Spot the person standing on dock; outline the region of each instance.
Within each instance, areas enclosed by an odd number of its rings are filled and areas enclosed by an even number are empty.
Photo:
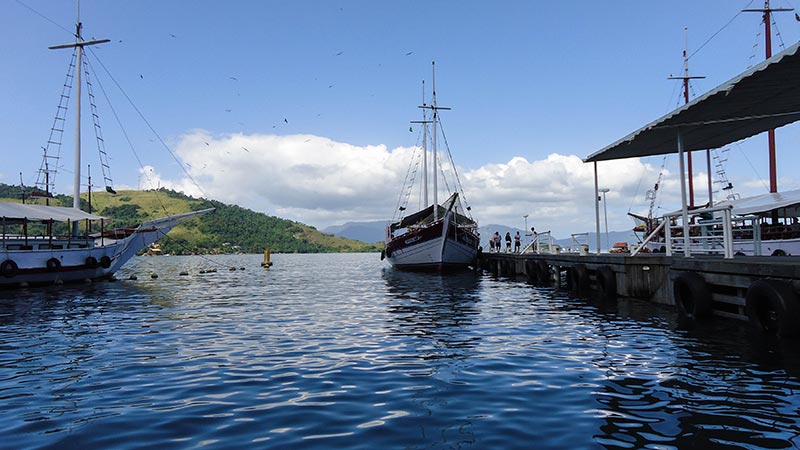
[[[506,251],[507,253],[511,252],[511,237],[510,232],[507,232],[505,236],[506,246]]]
[[[497,230],[494,234],[492,239],[494,240],[495,248],[498,253],[501,252],[501,247],[502,243],[501,241],[501,237],[498,231]]]
[[[517,231],[514,237],[514,251],[515,253],[519,253],[521,244],[521,237],[519,231]]]

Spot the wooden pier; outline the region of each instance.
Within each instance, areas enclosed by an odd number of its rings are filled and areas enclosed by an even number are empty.
[[[796,257],[764,257],[738,256],[732,259],[710,256],[683,257],[660,254],[648,254],[633,256],[624,254],[534,253],[482,253],[479,258],[479,267],[499,276],[524,277],[530,282],[569,290],[576,296],[598,298],[608,302],[620,297],[636,298],[674,306],[687,318],[701,320],[713,315],[749,321],[766,332],[787,336],[800,335],[800,260]]]

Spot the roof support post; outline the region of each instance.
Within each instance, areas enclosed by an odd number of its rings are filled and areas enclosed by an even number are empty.
[[[691,253],[690,248],[688,213],[686,185],[686,178],[684,158],[684,151],[683,136],[680,128],[678,128],[677,135],[677,143],[680,168],[681,190],[682,214],[683,230],[684,252],[684,257],[690,257]],[[670,224],[666,224],[666,226],[670,226]]]
[[[599,204],[599,189],[598,178],[597,161],[594,161],[594,200],[596,220],[596,230],[597,248],[596,253],[599,255],[601,251],[600,225]]]
[[[713,189],[712,185],[711,164],[711,158],[710,149],[706,149],[707,174],[708,201],[708,207],[714,207],[713,200]]]

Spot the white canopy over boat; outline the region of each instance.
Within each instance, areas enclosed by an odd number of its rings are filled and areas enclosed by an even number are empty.
[[[722,201],[717,203],[718,206],[729,205],[733,207],[732,214],[741,216],[748,215],[762,215],[777,209],[778,217],[800,217],[800,189],[785,192],[767,193],[755,196],[733,200]]]
[[[0,202],[0,217],[6,220],[49,221],[63,222],[85,220],[99,220],[108,218],[91,214],[75,208],[67,207],[26,204],[5,202]]]

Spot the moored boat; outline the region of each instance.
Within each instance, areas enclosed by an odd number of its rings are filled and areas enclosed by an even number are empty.
[[[108,40],[83,40],[81,34],[82,24],[77,20],[75,43],[51,47],[52,49],[71,48],[76,52],[69,67],[76,73],[66,75],[76,81],[75,117],[76,125],[73,207],[51,206],[49,200],[53,180],[48,177],[54,172],[48,165],[50,156],[45,152],[42,172],[47,178],[43,185],[45,189],[32,192],[29,198],[36,197],[47,199],[46,205],[30,204],[21,203],[0,202],[0,224],[2,231],[0,238],[0,287],[12,287],[55,284],[88,280],[108,279],[133,256],[168,233],[177,224],[213,210],[213,208],[173,215],[144,222],[138,225],[115,229],[107,227],[110,219],[80,210],[81,167],[80,163],[81,153],[80,125],[81,113],[81,72],[89,67],[83,64],[84,47],[109,42]],[[53,143],[53,133],[63,134],[67,94],[62,93],[62,98],[48,144]],[[101,167],[107,167],[105,149],[101,146]],[[107,192],[115,194],[109,183],[110,179],[104,174]],[[98,133],[99,146],[104,142]],[[97,117],[93,103],[93,119]],[[95,133],[100,129],[95,121]],[[65,83],[65,88],[71,87],[71,83]]]
[[[450,109],[437,105],[435,82],[434,77],[432,104],[426,105],[423,97],[423,120],[414,122],[422,125],[423,143],[421,150],[422,162],[422,208],[411,214],[405,215],[410,189],[415,184],[413,179],[409,181],[409,188],[404,186],[401,197],[407,200],[395,213],[399,215],[387,228],[385,246],[382,256],[394,267],[405,270],[442,271],[463,269],[473,264],[477,255],[479,243],[477,222],[471,217],[471,208],[465,205],[463,190],[458,179],[455,165],[450,157],[451,171],[455,176],[453,182],[454,191],[449,193],[448,199],[439,205],[438,196],[437,129],[440,125],[438,111]],[[429,203],[428,199],[427,128],[428,124],[432,125],[432,182],[433,204]],[[431,121],[427,120],[427,110],[432,112]]]

